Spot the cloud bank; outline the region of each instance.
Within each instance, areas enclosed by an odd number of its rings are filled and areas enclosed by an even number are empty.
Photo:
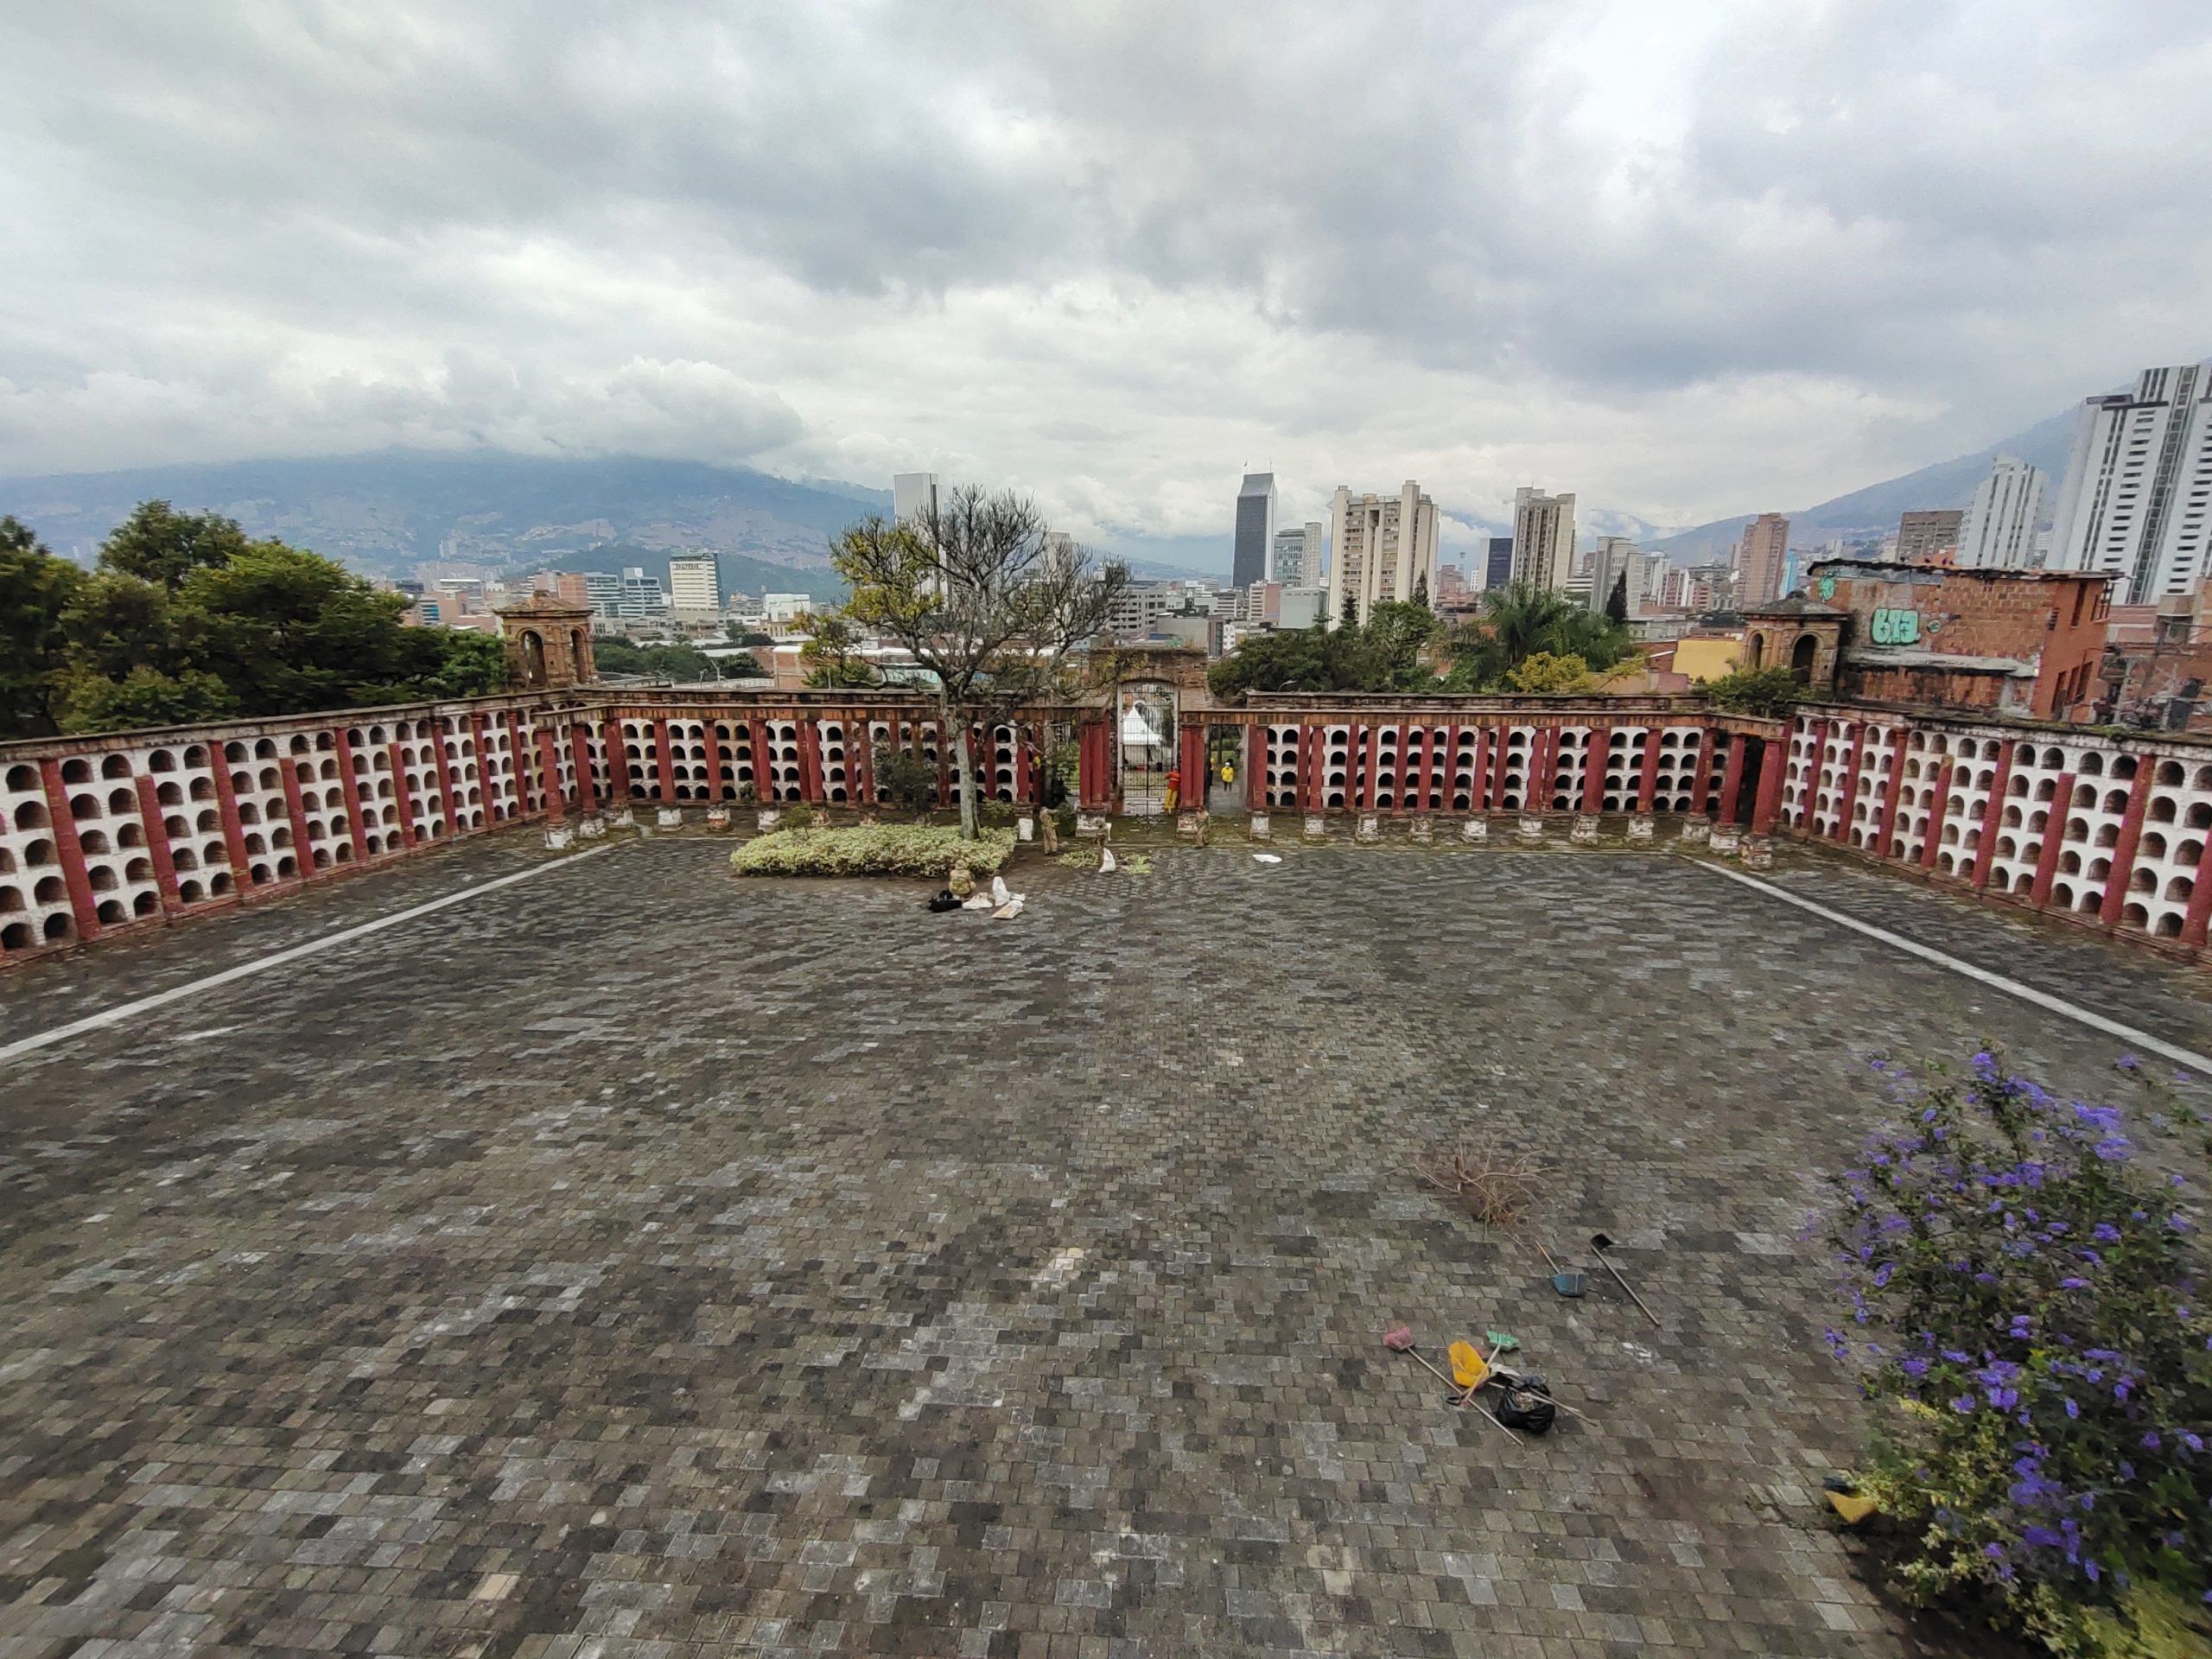
[[[6,275],[0,277],[0,474],[412,445],[688,457],[874,483],[910,467],[1028,488],[1088,536],[1224,534],[1239,474],[1272,467],[1292,514],[1317,514],[1337,482],[1382,490],[1415,476],[1465,520],[1497,519],[1517,483],[1539,482],[1663,524],[1810,500],[1991,441],[2149,364],[2212,351],[2211,16],[2201,4],[1867,0],[1338,7],[843,5],[90,3],[0,17]]]

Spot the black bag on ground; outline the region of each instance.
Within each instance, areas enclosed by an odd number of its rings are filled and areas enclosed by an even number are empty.
[[[954,895],[950,888],[944,888],[928,902],[927,908],[932,914],[962,909],[962,901]]]
[[[1546,1380],[1531,1373],[1503,1385],[1495,1413],[1501,1424],[1533,1434],[1547,1433],[1556,1420],[1557,1410]]]

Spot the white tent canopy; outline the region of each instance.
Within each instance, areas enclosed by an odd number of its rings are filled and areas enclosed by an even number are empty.
[[[1132,707],[1125,711],[1121,729],[1121,741],[1123,747],[1159,747],[1165,741],[1162,733],[1147,721],[1141,709]]]

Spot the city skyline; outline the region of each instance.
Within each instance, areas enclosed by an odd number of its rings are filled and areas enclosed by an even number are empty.
[[[1942,7],[1879,21],[1854,12],[1682,8],[1662,20],[1626,5],[1312,15],[1281,28],[1227,13],[1085,17],[798,12],[766,23],[650,4],[548,30],[488,7],[280,15],[130,6],[22,13],[0,27],[22,92],[0,119],[12,161],[14,304],[0,327],[0,474],[13,475],[410,445],[743,461],[789,477],[874,478],[925,467],[1032,490],[1082,540],[1213,534],[1218,455],[1265,455],[1286,480],[1285,519],[1319,518],[1335,479],[1424,478],[1447,521],[1501,523],[1518,480],[1573,480],[1583,499],[1665,526],[1808,501],[1996,440],[2025,423],[2206,346],[2193,273],[2212,223],[2190,180],[2211,121],[2196,99],[2212,22],[2176,10],[2031,8],[1990,74],[1990,19]],[[1360,113],[1347,145],[1271,92],[1412,44],[1433,69],[1409,99]],[[1713,270],[1757,273],[1745,303],[1710,304]]]

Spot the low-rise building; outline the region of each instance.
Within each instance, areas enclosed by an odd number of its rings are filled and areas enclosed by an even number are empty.
[[[1806,591],[1773,605],[1746,609],[1745,667],[1785,666],[1808,685],[1872,701],[1975,709],[2043,719],[2087,718],[2099,690],[2098,671],[2107,633],[2109,580],[2104,575],[1829,559],[1811,566]]]

